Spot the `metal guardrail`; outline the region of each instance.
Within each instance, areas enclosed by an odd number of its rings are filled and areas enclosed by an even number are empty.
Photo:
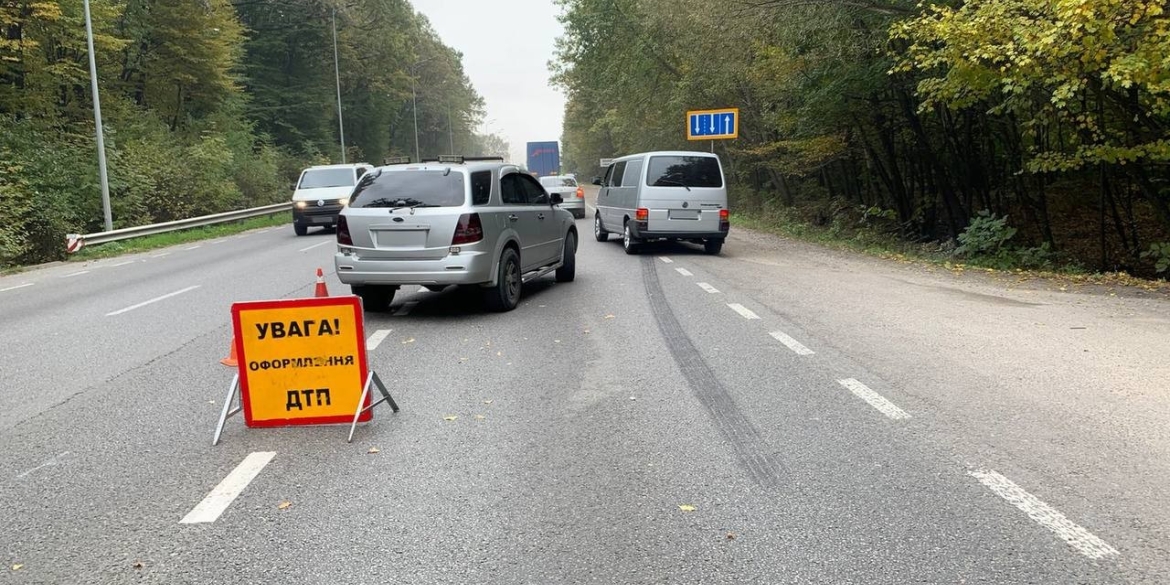
[[[215,214],[161,223],[139,226],[89,234],[67,234],[66,239],[68,253],[75,253],[86,245],[105,243],[199,227],[262,216],[291,209],[292,203],[286,202],[272,205]]]

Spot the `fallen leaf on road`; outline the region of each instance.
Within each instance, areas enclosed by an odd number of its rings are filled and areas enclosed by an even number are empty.
[[[589,334],[590,332],[590,330],[588,329],[586,329],[582,332],[585,334]]]
[[[483,403],[489,405],[493,403],[493,400],[489,399],[488,400],[484,400]]]
[[[23,564],[16,564],[12,565],[12,571],[17,571],[21,569],[23,566]]]
[[[445,422],[446,421],[453,421],[455,420],[459,417],[455,415],[454,415],[444,417]]]
[[[733,533],[729,532],[728,534],[727,532],[726,539],[729,540],[734,540],[736,537],[737,536]]]
[[[637,400],[636,396],[630,396],[630,400],[632,401]]]
[[[474,416],[476,420],[484,420],[486,416],[482,415],[478,415],[478,414]]]
[[[497,356],[502,356],[502,352],[498,351],[497,354]]]
[[[695,506],[687,504],[682,504],[684,505],[678,505],[678,507],[681,511],[686,512],[691,512],[696,511],[697,508]]]
[[[144,563],[140,561],[136,561],[133,566],[133,568],[137,569],[141,569],[144,567]]]
[[[415,342],[415,340],[414,338],[410,338],[408,339],[403,341],[402,343],[405,344],[410,344]]]
[[[558,339],[553,341],[555,341],[555,343],[561,343],[561,340]]]
[[[369,454],[376,454],[380,452],[380,451],[381,450],[376,447],[370,447],[368,451],[366,452]]]
[[[612,314],[609,314],[605,315],[604,319],[613,319],[616,317]]]
[[[283,510],[288,509],[292,505],[290,501],[283,501],[278,505],[278,509]]]

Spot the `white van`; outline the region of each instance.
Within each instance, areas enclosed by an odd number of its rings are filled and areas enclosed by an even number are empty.
[[[299,236],[305,235],[310,227],[320,227],[331,228],[336,225],[340,212],[348,202],[351,194],[359,178],[373,168],[368,163],[314,166],[303,170],[299,178],[292,197],[294,231]]]
[[[609,233],[622,233],[623,247],[628,254],[636,254],[641,243],[658,240],[680,240],[702,243],[707,253],[718,254],[729,231],[729,216],[727,190],[719,158],[714,154],[701,152],[670,151],[637,154],[614,159],[603,178],[593,182],[601,187],[597,198],[594,230],[597,241],[607,241]]]

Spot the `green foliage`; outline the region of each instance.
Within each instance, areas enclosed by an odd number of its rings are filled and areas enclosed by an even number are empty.
[[[958,236],[959,246],[955,249],[956,254],[972,258],[977,258],[985,256],[993,256],[1005,250],[1007,242],[1017,234],[1017,229],[1007,224],[1007,216],[999,217],[987,210],[983,210],[970,223],[966,230]]]
[[[1155,262],[1155,268],[1158,273],[1162,273],[1170,271],[1170,242],[1163,242],[1151,244],[1149,249],[1141,253],[1141,257],[1150,259]]]

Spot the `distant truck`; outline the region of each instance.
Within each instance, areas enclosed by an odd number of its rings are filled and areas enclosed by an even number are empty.
[[[528,171],[538,177],[553,176],[559,174],[560,165],[558,141],[548,141],[546,142],[527,142],[527,165]]]

